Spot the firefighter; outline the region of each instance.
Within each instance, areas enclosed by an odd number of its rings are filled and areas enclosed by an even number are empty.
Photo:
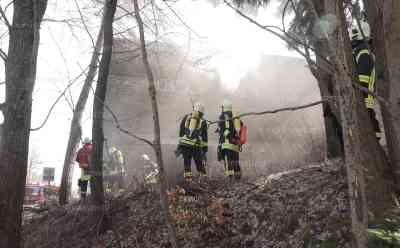
[[[184,177],[186,181],[191,181],[193,176],[191,168],[191,160],[193,159],[196,165],[196,169],[199,173],[201,178],[207,176],[205,161],[206,161],[206,154],[208,150],[208,139],[207,124],[204,118],[204,107],[202,103],[196,102],[194,105],[192,113],[186,115],[180,123],[178,153],[183,155],[184,163]]]
[[[78,163],[81,170],[81,176],[79,180],[78,181],[78,185],[80,189],[81,199],[85,199],[87,192],[88,183],[91,178],[90,173],[90,163],[92,151],[93,148],[92,145],[90,138],[86,137],[83,142],[83,147],[78,151],[77,155],[76,160]]]
[[[115,147],[114,146],[109,149],[109,160],[108,169],[109,173],[110,183],[113,188],[118,188],[121,192],[125,187],[125,172],[126,174],[125,167],[125,160],[123,155],[122,152]]]
[[[356,65],[358,76],[359,81],[362,87],[370,91],[370,92],[374,92],[375,88],[375,82],[376,78],[375,73],[375,58],[373,53],[369,50],[368,45],[370,41],[370,27],[368,23],[363,19],[360,23],[362,33],[360,29],[358,24],[355,24],[350,31],[351,44]],[[374,110],[374,104],[375,100],[373,95],[363,92],[364,101],[375,132],[378,140],[381,138],[381,131],[379,125],[379,123],[376,118],[376,114]]]
[[[242,124],[239,118],[235,118],[236,116],[232,110],[232,104],[229,100],[225,100],[222,105],[222,111],[219,120],[217,132],[219,133],[218,157],[218,161],[224,160],[224,172],[226,177],[230,178],[241,179],[241,170],[239,162],[239,154],[241,147],[239,140],[239,136],[240,128]]]

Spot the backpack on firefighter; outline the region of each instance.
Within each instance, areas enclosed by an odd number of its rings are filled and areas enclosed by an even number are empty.
[[[246,144],[247,140],[247,128],[244,123],[240,118],[240,115],[238,111],[232,111],[232,104],[228,101],[224,101],[222,108],[223,113],[221,114],[220,119],[219,127],[217,131],[220,135],[219,144],[217,154],[218,152],[218,161],[223,160],[222,152],[223,148],[237,152],[241,152],[244,144]]]
[[[204,113],[204,106],[200,103],[195,103],[192,113],[188,114],[183,118],[179,132],[179,139],[178,146],[175,152],[176,157],[182,156],[182,146],[193,146],[201,148],[207,147],[207,141],[202,139],[202,128],[204,124],[205,120],[201,118],[201,114]]]

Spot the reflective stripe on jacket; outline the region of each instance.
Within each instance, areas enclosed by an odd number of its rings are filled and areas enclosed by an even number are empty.
[[[233,121],[231,120],[225,120],[227,119],[231,119],[232,117],[232,112],[229,111],[222,114],[221,113],[220,120],[221,122],[219,123],[220,133],[220,138],[221,148],[224,149],[233,150],[231,151],[239,152],[240,151],[240,147],[238,138],[238,134],[234,133],[236,132],[233,126]]]
[[[208,135],[207,128],[208,130],[207,124],[205,120],[200,118],[199,120],[200,120],[192,134],[189,134],[189,123],[191,118],[191,114],[187,114],[183,119],[180,126],[179,135],[180,136],[179,140],[179,144],[191,146],[195,146],[203,148],[207,148],[208,146]]]
[[[91,179],[91,175],[89,174],[87,170],[83,169],[81,169],[81,174],[80,179],[83,181],[89,181]]]
[[[358,76],[359,81],[364,88],[371,92],[374,92],[375,88],[376,75],[375,70],[375,59],[373,54],[369,51],[367,46],[363,43],[360,43],[355,49],[355,61],[357,66],[357,70]],[[374,104],[374,96],[370,94],[363,93],[365,102],[367,108],[373,108]]]

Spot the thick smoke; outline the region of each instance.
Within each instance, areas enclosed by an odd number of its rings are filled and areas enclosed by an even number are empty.
[[[232,92],[224,89],[220,81],[220,76],[216,70],[200,68],[190,62],[178,47],[163,44],[156,49],[150,45],[151,63],[156,76],[161,123],[164,158],[171,184],[181,176],[183,168],[182,161],[175,158],[173,152],[177,145],[179,120],[192,109],[192,102],[199,100],[205,104],[207,119],[214,120],[218,117],[222,100],[227,97],[232,100],[235,108],[241,112],[260,111],[308,103],[320,98],[316,82],[301,59],[264,55],[257,69],[248,72],[246,76],[240,80],[240,84],[236,91]],[[243,119],[249,130],[249,137],[241,155],[241,160],[244,170],[244,174],[250,176],[271,173],[318,161],[323,158],[324,140],[323,120],[320,106],[301,111],[253,117]],[[152,140],[153,135],[152,112],[147,90],[147,83],[140,55],[136,52],[118,53],[134,46],[130,41],[117,41],[112,65],[111,81],[107,97],[107,103],[116,115],[123,127],[138,135]],[[143,176],[143,162],[140,157],[145,153],[154,159],[153,153],[150,147],[118,131],[113,125],[111,116],[105,115],[105,136],[110,144],[116,145],[126,154],[128,162],[128,171],[139,178]],[[208,158],[209,170],[212,175],[222,175],[223,166],[216,161],[216,151],[217,139],[214,126],[210,126],[209,131],[210,144]]]

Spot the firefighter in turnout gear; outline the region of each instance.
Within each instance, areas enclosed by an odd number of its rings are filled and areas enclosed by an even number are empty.
[[[184,163],[184,176],[185,180],[191,181],[193,176],[191,168],[191,160],[193,159],[195,163],[197,171],[199,172],[200,176],[207,176],[206,165],[205,163],[206,159],[206,154],[208,150],[208,134],[207,129],[208,129],[206,121],[204,118],[204,107],[202,103],[198,102],[194,104],[193,112],[186,115],[183,119],[180,124],[179,135],[179,140],[178,151],[183,155]]]
[[[76,163],[77,161],[81,170],[81,176],[79,180],[78,181],[78,185],[80,189],[81,199],[86,198],[88,183],[91,178],[90,173],[90,163],[92,151],[92,144],[90,138],[86,137],[83,142],[83,147],[78,151],[76,159]]]
[[[374,54],[370,51],[368,47],[368,43],[370,40],[370,28],[368,23],[364,19],[360,23],[362,33],[360,29],[358,24],[354,24],[354,25],[350,31],[351,40],[351,44],[356,65],[358,75],[358,79],[362,87],[363,87],[371,92],[375,92],[375,82],[376,78],[375,71],[375,59]],[[376,118],[376,114],[374,110],[374,104],[375,100],[373,95],[363,92],[365,104],[375,132],[378,140],[381,138],[381,131],[379,125],[379,123]]]
[[[224,164],[224,168],[225,176],[232,178],[234,175],[235,179],[241,179],[241,170],[239,162],[239,153],[241,150],[241,146],[239,138],[240,129],[243,124],[240,119],[234,117],[238,117],[238,114],[232,111],[232,102],[225,100],[222,105],[222,112],[219,118],[218,128],[217,131],[219,134],[218,157],[218,161],[223,160]]]
[[[109,150],[108,157],[108,162],[105,167],[105,173],[107,174],[105,177],[109,187],[107,187],[113,191],[120,191],[124,190],[125,186],[125,176],[126,172],[125,167],[125,160],[123,155],[122,152],[115,147],[111,147]]]

